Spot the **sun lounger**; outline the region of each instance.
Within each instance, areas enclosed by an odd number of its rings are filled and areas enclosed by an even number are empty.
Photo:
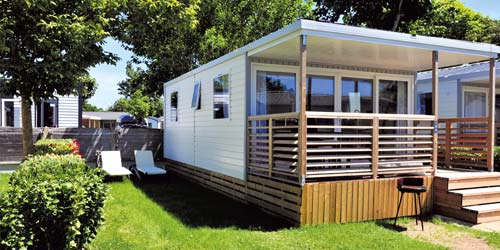
[[[127,176],[131,174],[132,174],[127,168],[122,167],[121,156],[120,151],[101,151],[101,166],[104,172],[110,176]]]
[[[136,164],[135,167],[136,170],[144,175],[160,175],[165,174],[168,172],[164,169],[160,168],[156,166],[153,159],[153,155],[151,151],[136,150],[134,151],[135,161]]]

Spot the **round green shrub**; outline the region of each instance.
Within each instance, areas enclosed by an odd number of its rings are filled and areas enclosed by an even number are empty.
[[[95,237],[98,228],[103,222],[103,209],[106,198],[107,188],[103,181],[103,177],[98,169],[87,166],[84,159],[77,155],[60,155],[51,154],[40,156],[33,156],[23,162],[9,180],[9,185],[0,204],[0,247],[7,249],[83,249]]]

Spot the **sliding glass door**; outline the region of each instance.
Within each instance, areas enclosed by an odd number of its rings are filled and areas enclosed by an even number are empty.
[[[257,71],[256,98],[256,115],[296,112],[296,76],[292,73],[285,73],[271,72]]]
[[[361,113],[373,113],[373,80],[369,79],[349,78],[342,78],[341,86],[342,92],[342,112]]]
[[[335,103],[335,82],[333,77],[323,76],[308,76],[306,90],[307,88],[306,102],[307,100],[306,109],[308,111],[312,111],[333,112]]]
[[[379,101],[379,113],[392,114],[408,114],[408,82],[404,81],[380,80],[378,89]]]

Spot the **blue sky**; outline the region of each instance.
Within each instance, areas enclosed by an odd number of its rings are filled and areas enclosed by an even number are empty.
[[[121,58],[116,65],[110,65],[102,64],[90,69],[90,75],[96,79],[99,85],[96,94],[88,101],[92,104],[102,108],[106,108],[112,105],[119,97],[117,83],[126,78],[125,69],[126,63],[130,58],[132,54],[131,52],[125,50],[120,43],[112,39],[107,39],[106,41],[105,50],[116,54]],[[500,5],[498,0],[463,0],[464,4],[468,7],[474,10],[496,19],[500,19]]]

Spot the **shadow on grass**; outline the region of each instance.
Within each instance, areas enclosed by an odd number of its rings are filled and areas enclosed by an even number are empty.
[[[274,216],[268,214],[251,205],[241,203],[232,199],[187,180],[174,173],[170,172],[165,176],[161,176],[147,177],[140,181],[133,179],[134,185],[145,193],[150,198],[171,214],[176,217],[187,227],[199,227],[222,228],[231,227],[241,229],[269,231],[273,231],[291,227],[292,225],[286,221]]]
[[[377,225],[387,229],[392,230],[398,232],[402,232],[407,231],[407,228],[399,225],[398,224],[397,222],[395,226],[394,223],[394,219],[389,219],[391,220],[377,220],[376,223]]]

